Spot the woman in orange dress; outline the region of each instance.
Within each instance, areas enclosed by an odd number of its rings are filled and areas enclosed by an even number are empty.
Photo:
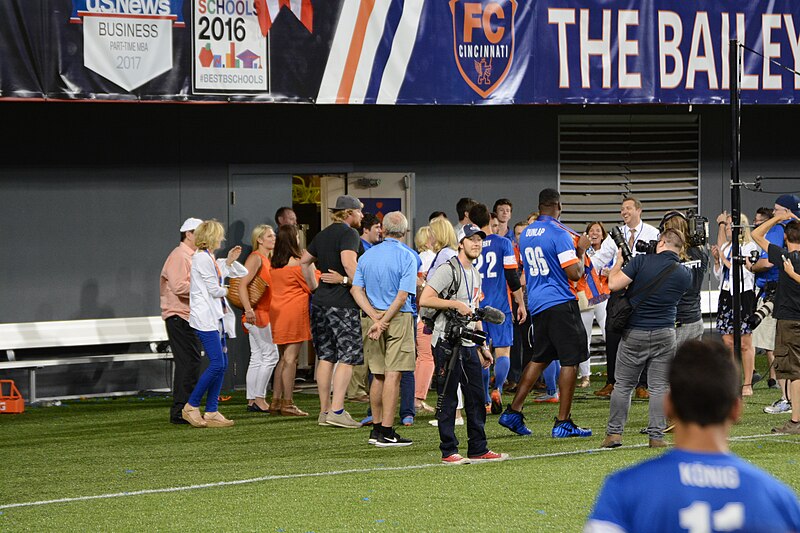
[[[256,227],[252,233],[253,252],[249,255],[245,263],[248,273],[240,280],[239,294],[244,310],[242,318],[243,327],[248,334],[251,352],[250,360],[246,376],[248,411],[268,412],[269,406],[265,400],[267,387],[278,360],[278,350],[273,341],[270,320],[271,298],[270,261],[269,257],[275,246],[275,233],[271,226],[263,224]],[[267,287],[263,295],[254,306],[250,305],[246,287],[256,275],[266,282]]]
[[[270,413],[288,416],[309,416],[293,403],[293,391],[298,357],[302,343],[311,339],[309,304],[311,292],[317,287],[309,287],[302,273],[299,260],[302,253],[300,248],[297,228],[293,225],[284,225],[279,227],[272,259],[272,294],[271,315],[273,327],[273,340],[278,346],[280,357],[275,373],[273,387],[273,396],[270,408]]]

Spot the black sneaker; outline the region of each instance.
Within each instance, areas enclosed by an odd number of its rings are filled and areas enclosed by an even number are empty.
[[[754,370],[752,375],[751,384],[754,385],[759,382],[763,379],[761,375],[758,372]]]
[[[778,384],[776,380],[772,378],[769,378],[767,382],[768,386],[768,388],[773,389],[777,389],[779,388]]]
[[[370,431],[368,442],[368,444],[372,445],[376,444],[379,437],[379,434],[377,429],[373,427]]]
[[[412,440],[403,438],[393,431],[391,435],[382,435],[378,436],[375,445],[379,447],[393,447],[408,446],[412,444]]]

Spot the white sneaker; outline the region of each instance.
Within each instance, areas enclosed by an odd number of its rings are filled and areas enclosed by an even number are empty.
[[[791,404],[789,401],[782,399],[775,401],[772,405],[764,407],[763,411],[768,414],[780,414],[784,413],[791,412]]]

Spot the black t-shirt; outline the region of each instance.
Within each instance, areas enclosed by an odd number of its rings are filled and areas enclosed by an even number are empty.
[[[774,307],[773,315],[776,319],[800,321],[800,285],[795,281],[784,271],[783,264],[783,256],[789,257],[796,272],[800,272],[800,252],[794,252],[790,253],[785,249],[774,244],[770,244],[768,250],[768,261],[779,268],[779,275]]]
[[[344,276],[348,275],[341,262],[341,251],[350,250],[357,254],[361,243],[359,236],[356,230],[344,223],[333,223],[316,235],[308,247],[308,252],[316,258],[316,268],[324,273],[333,270]],[[329,284],[320,282],[312,297],[312,304],[322,307],[359,308],[351,295],[348,286],[336,284]]]
[[[683,324],[688,324],[696,322],[702,319],[702,312],[700,300],[700,295],[709,265],[709,257],[707,251],[702,247],[692,247],[687,250],[689,261],[682,263],[692,275],[692,284],[682,297],[677,306],[677,320]]]
[[[634,295],[630,302],[635,308],[628,322],[628,328],[651,331],[656,329],[675,328],[677,304],[682,296],[691,285],[692,277],[688,269],[680,266],[676,269],[655,289],[643,301],[643,296],[647,293],[649,284],[666,269],[679,262],[679,257],[675,252],[665,251],[657,254],[641,254],[636,256],[623,269],[623,273],[633,280],[626,291],[626,295]]]

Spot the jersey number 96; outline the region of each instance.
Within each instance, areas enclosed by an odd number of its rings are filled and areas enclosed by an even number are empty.
[[[528,276],[535,277],[540,275],[545,276],[549,275],[550,271],[541,248],[537,246],[536,248],[526,247],[524,251],[525,258],[528,265]]]

